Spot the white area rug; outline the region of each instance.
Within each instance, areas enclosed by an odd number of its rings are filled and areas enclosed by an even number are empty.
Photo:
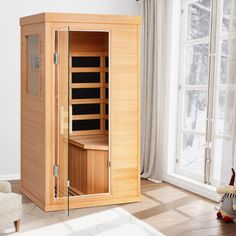
[[[55,236],[114,236],[159,236],[164,235],[142,221],[141,221],[124,210],[118,207],[105,210],[97,212],[92,212],[86,215],[79,216],[75,218],[71,219],[66,217],[64,213],[63,214],[53,213],[48,213],[40,212],[41,210],[34,206],[31,211],[29,205],[28,208],[29,212],[25,212],[28,209],[25,206],[24,212],[25,216],[32,217],[28,219],[25,218],[25,224],[24,221],[24,216],[22,222],[22,227],[19,233],[12,233],[14,229],[10,228],[3,230],[6,232],[0,232],[0,235],[7,235],[30,236],[48,236],[46,235]],[[37,222],[33,219],[37,216],[38,218],[39,214],[42,218],[44,216],[44,222]],[[80,209],[76,210],[79,211]]]

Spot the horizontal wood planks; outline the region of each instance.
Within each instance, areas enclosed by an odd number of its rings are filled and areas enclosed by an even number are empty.
[[[80,147],[84,149],[97,150],[104,150],[108,151],[108,136],[106,135],[90,135],[86,136],[85,135],[81,136],[71,136],[70,139],[70,143],[76,146]]]
[[[23,192],[27,192],[41,205],[45,205],[45,96],[44,88],[45,84],[44,82],[45,64],[45,42],[44,38],[45,26],[42,24],[36,24],[33,26],[25,26],[21,28],[21,189]],[[28,35],[38,35],[39,39],[40,73],[40,88],[38,96],[32,96],[27,93],[27,39]]]
[[[34,15],[20,18],[20,25],[25,25],[39,23],[45,22],[64,23],[71,25],[72,23],[76,23],[81,22],[79,23],[102,24],[130,24],[139,25],[141,22],[141,17],[139,16],[122,16],[116,15],[94,14],[81,14],[61,13],[42,13]]]
[[[112,187],[112,195],[119,197],[136,197],[140,196],[139,187],[140,183],[139,178],[139,149],[138,143],[139,137],[139,106],[138,101],[139,93],[138,89],[139,79],[138,75],[139,61],[139,39],[137,36],[137,27],[130,25],[123,26],[119,25],[112,25],[111,57],[110,106],[111,143],[110,147],[111,149],[112,177],[111,181]],[[130,109],[124,109],[128,106]]]

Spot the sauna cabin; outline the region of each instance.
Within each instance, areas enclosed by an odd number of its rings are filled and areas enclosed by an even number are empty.
[[[140,104],[140,17],[136,16],[48,13],[43,13],[20,18],[21,34],[21,191],[44,211],[67,210],[74,208],[133,202],[140,201]]]

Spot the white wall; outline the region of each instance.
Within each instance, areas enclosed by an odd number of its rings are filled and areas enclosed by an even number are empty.
[[[20,168],[20,38],[19,17],[30,15],[42,12],[62,12],[85,13],[117,14],[124,15],[140,15],[141,8],[140,1],[132,0],[43,0],[39,1],[31,0],[0,0],[0,33],[1,37],[0,46],[0,125],[0,179],[15,179],[19,178]]]

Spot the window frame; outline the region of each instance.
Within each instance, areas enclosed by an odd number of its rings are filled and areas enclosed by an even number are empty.
[[[217,134],[217,116],[219,107],[218,104],[220,91],[225,91],[226,93],[230,91],[236,91],[236,84],[220,84],[221,49],[223,40],[228,40],[231,34],[222,32],[223,12],[223,1],[219,0],[215,1],[211,0],[209,30],[209,36],[198,39],[187,40],[188,10],[188,6],[196,2],[198,0],[181,0],[181,12],[182,10],[181,21],[180,58],[179,63],[179,76],[178,85],[179,83],[178,100],[177,126],[176,139],[177,140],[175,173],[192,178],[196,180],[204,181],[206,183],[216,186],[220,183],[214,177],[214,165],[216,161],[215,152],[216,140],[230,139],[233,135]],[[205,133],[192,130],[184,130],[183,122],[184,120],[184,93],[189,90],[203,90],[203,89],[208,91],[207,102],[206,127]],[[186,55],[187,47],[193,45],[200,44],[203,43],[209,43],[208,62],[208,81],[207,85],[185,85],[186,61]],[[193,134],[198,134],[204,137],[205,135],[205,153],[204,157],[205,161],[205,167],[203,175],[196,174],[185,169],[181,168],[181,156],[183,143],[182,142],[183,138],[182,138],[185,133]],[[236,33],[232,33],[231,37],[236,38]],[[232,17],[229,22],[230,26],[232,23]]]
[[[183,135],[186,134],[198,135],[206,139],[206,131],[200,131],[188,130],[184,129],[184,123],[183,125],[184,117],[184,95],[186,91],[193,90],[208,91],[209,82],[205,85],[185,85],[185,79],[186,69],[185,71],[186,63],[186,57],[187,47],[200,44],[209,44],[208,55],[208,63],[207,70],[209,75],[210,61],[210,44],[211,24],[209,21],[209,36],[198,39],[194,39],[188,40],[187,37],[188,13],[188,6],[196,2],[197,1],[191,0],[183,0],[181,4],[181,24],[180,53],[179,69],[178,90],[178,107],[179,107],[177,115],[177,135],[176,142],[177,146],[176,151],[176,170],[175,168],[176,173],[201,181],[204,179],[204,175],[199,174],[191,172],[181,167],[182,159],[181,154],[182,156]],[[210,9],[210,14],[209,18],[211,22],[211,20],[212,12]],[[206,96],[206,103],[208,100],[208,96]],[[212,5],[212,0],[211,3]],[[207,128],[207,123],[206,126]]]

